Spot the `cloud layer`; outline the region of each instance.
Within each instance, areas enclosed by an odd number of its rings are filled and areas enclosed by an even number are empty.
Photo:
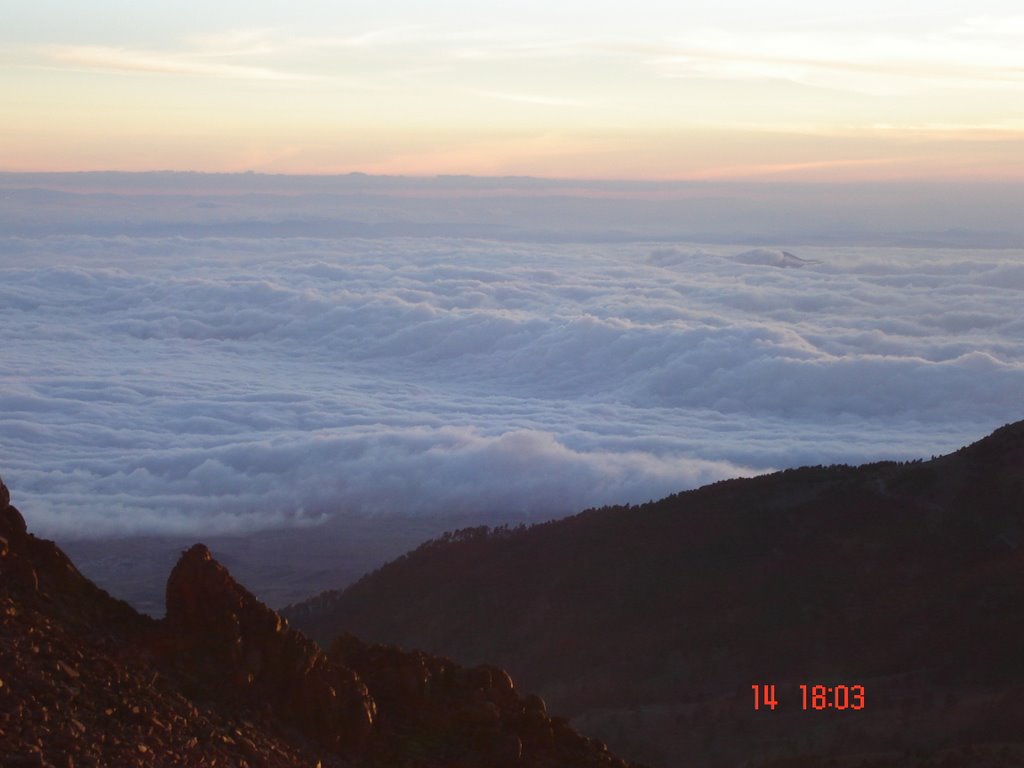
[[[0,238],[0,322],[4,339],[0,377],[0,469],[18,497],[30,500],[36,530],[65,537],[154,532],[205,533],[316,525],[335,516],[375,514],[434,515],[472,513],[491,519],[546,517],[606,503],[638,502],[721,478],[787,466],[930,455],[955,448],[1019,417],[1024,386],[1024,255],[1014,251],[794,248],[802,269],[780,269],[783,252],[717,245],[601,244],[513,244],[487,240],[110,237]]]

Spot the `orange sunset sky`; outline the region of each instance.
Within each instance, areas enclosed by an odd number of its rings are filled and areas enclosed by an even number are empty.
[[[1024,16],[1017,2],[839,2],[798,0],[685,4],[674,2],[522,2],[507,10],[459,0],[417,3],[393,0],[369,4],[308,1],[289,2],[148,3],[41,0],[9,6],[0,29],[0,84],[4,114],[0,126],[0,171],[177,170],[305,173],[467,174],[589,178],[848,181],[901,179],[1023,180],[1024,171]]]

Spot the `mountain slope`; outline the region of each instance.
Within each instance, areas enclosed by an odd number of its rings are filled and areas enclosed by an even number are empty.
[[[719,483],[641,506],[589,510],[571,518],[520,530],[469,529],[426,544],[339,593],[327,593],[282,613],[322,641],[348,630],[377,641],[425,648],[469,663],[486,658],[500,664],[622,752],[656,764],[724,764],[796,753],[838,754],[865,751],[941,750],[976,741],[1016,741],[1024,730],[1024,541],[1024,421],[1005,427],[970,447],[930,461],[808,468]],[[859,712],[803,712],[800,685],[865,685],[869,705]],[[751,685],[775,683],[782,703],[775,712],[753,711]]]
[[[520,697],[507,674],[492,665],[465,669],[444,658],[366,644],[352,637],[342,638],[326,653],[240,586],[202,544],[184,552],[167,583],[167,619],[158,622],[139,614],[86,580],[58,547],[29,533],[21,513],[9,503],[9,490],[0,482],[0,766],[114,765],[119,766],[327,766],[359,768],[420,767],[629,768],[600,743],[577,734],[560,718],[550,716],[539,697]]]

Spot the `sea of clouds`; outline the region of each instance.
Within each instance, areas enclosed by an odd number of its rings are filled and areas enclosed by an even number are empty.
[[[316,524],[353,515],[472,515],[483,521],[546,518],[601,504],[641,502],[712,481],[796,465],[912,458],[950,451],[1022,416],[1024,382],[1024,255],[1021,251],[858,247],[761,248],[655,243],[536,243],[460,238],[204,238],[67,236],[0,237],[0,471],[18,499],[29,499],[35,531],[64,538],[142,533],[227,533]]]

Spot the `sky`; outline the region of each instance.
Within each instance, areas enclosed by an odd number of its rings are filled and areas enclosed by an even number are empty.
[[[540,237],[528,227],[602,220],[602,198],[480,197],[472,180],[427,183],[448,196],[431,207],[410,192],[424,183],[342,178],[323,185],[311,179],[189,176],[126,177],[98,195],[92,175],[75,176],[81,192],[49,191],[0,176],[0,313],[3,347],[0,375],[0,472],[36,533],[59,539],[140,534],[207,535],[287,528],[310,532],[339,521],[393,516],[435,521],[456,514],[480,523],[543,520],[606,504],[640,503],[721,479],[804,465],[914,459],[949,452],[1023,416],[1024,368],[1024,260],[1020,248],[839,244],[757,245],[726,240],[754,210],[718,202],[718,242],[632,236]],[[335,196],[295,195],[295,185],[336,190]],[[446,207],[465,211],[454,225],[432,218]],[[410,224],[434,227],[430,236],[402,234]],[[164,188],[165,194],[136,194],[144,183]],[[634,219],[644,211],[611,201]]]
[[[1020,182],[1024,175],[1024,17],[1017,2],[775,0],[771,2],[517,2],[506,7],[465,1],[355,3],[317,0],[142,3],[121,0],[5,2],[0,29],[0,89],[4,103],[0,131],[0,171],[185,170],[220,172],[525,175],[549,178],[844,181],[895,180]]]

